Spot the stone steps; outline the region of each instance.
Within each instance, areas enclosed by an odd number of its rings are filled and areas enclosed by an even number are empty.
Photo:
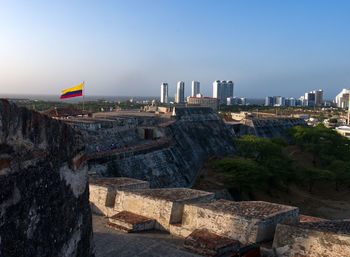
[[[190,234],[185,240],[184,247],[189,250],[205,256],[235,256],[235,254],[239,253],[240,247],[241,245],[239,241],[217,235],[212,233],[205,229],[197,229]]]
[[[150,219],[146,217],[130,212],[126,211],[123,211],[116,214],[109,218],[109,220],[108,227],[125,232],[129,233],[134,232],[139,232],[154,229],[155,221],[154,219]]]

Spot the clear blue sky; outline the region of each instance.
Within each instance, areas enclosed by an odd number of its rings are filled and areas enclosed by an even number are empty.
[[[169,82],[171,96],[175,93],[176,81],[185,80],[186,95],[190,94],[190,81],[195,80],[201,81],[201,90],[205,95],[212,96],[212,82],[217,79],[233,80],[235,84],[235,95],[250,97],[264,97],[268,95],[300,96],[304,91],[323,88],[327,97],[333,97],[343,88],[350,88],[350,1],[294,0],[218,1],[194,0],[158,1],[154,0],[94,1],[57,0],[45,1],[0,1],[0,93],[39,94],[59,94],[61,90],[76,85],[83,80],[87,81],[87,95],[129,95],[142,96],[159,95],[161,81]]]

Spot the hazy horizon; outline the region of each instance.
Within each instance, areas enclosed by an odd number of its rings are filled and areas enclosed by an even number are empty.
[[[0,3],[0,95],[12,94],[59,95],[62,90],[86,81],[86,96],[160,96],[160,82],[169,82],[169,97],[175,94],[177,81],[185,81],[185,95],[190,95],[191,80],[201,81],[201,94],[212,97],[212,82],[217,79],[235,81],[235,96],[251,98],[263,98],[268,95],[281,95],[287,97],[299,97],[306,92],[318,89],[325,89],[325,98],[332,99],[344,88],[350,88],[350,36],[347,32],[350,24],[350,1],[287,1],[268,0],[232,1],[225,0],[218,2],[202,0],[168,2],[157,0],[151,1],[142,0],[138,1],[13,1]]]

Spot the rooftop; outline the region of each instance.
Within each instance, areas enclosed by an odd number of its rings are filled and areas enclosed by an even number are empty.
[[[214,211],[228,214],[232,214],[244,217],[253,218],[268,218],[275,215],[283,212],[293,210],[298,208],[289,206],[260,201],[250,201],[236,202],[225,200],[220,200],[212,203],[196,204],[197,206]]]
[[[188,200],[200,197],[211,195],[213,195],[213,193],[197,190],[186,188],[164,188],[160,189],[141,189],[129,191],[134,194],[150,198],[156,198],[173,202],[179,202]]]
[[[144,181],[130,178],[122,177],[115,178],[109,177],[111,178],[105,177],[97,177],[91,178],[90,176],[89,180],[89,184],[92,185],[109,187],[116,188],[128,185],[138,184],[147,183],[149,183]]]
[[[338,234],[342,234],[350,236],[350,221],[322,221],[320,222],[304,222],[291,225],[292,226],[294,226],[305,229],[314,230],[322,232],[329,232]]]

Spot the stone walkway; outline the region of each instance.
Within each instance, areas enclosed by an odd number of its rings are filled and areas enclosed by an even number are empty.
[[[135,257],[139,256],[146,257],[159,257],[163,256],[182,257],[197,257],[200,255],[193,254],[183,249],[183,239],[171,236],[171,235],[164,232],[156,231],[140,233],[133,233],[127,234],[110,229],[105,227],[107,220],[105,217],[93,215],[93,220],[94,238],[96,250],[96,257]]]

